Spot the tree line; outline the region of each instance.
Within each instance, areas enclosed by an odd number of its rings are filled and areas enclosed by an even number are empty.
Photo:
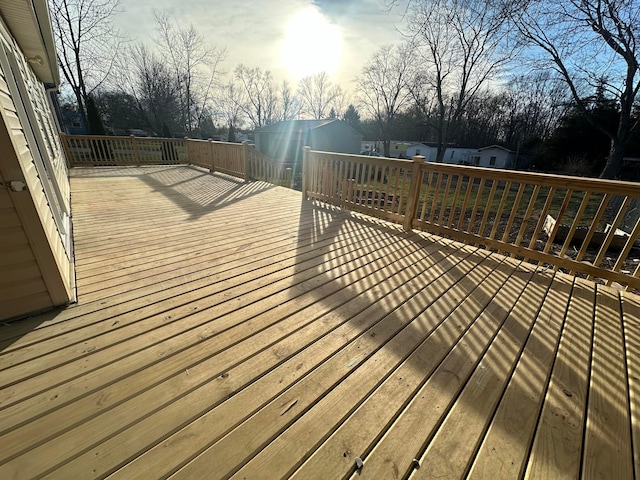
[[[88,121],[88,109],[94,99],[107,125],[116,130],[132,125],[144,126],[161,135],[208,137],[220,126],[230,133],[240,128],[255,129],[280,120],[299,118],[340,118],[382,144],[384,154],[388,156],[391,140],[411,139],[434,142],[438,149],[437,161],[442,161],[448,145],[482,146],[495,143],[534,154],[537,167],[550,170],[562,166],[576,173],[615,178],[620,174],[624,156],[639,154],[637,100],[640,87],[638,53],[640,1],[628,0],[388,0],[389,7],[405,9],[397,45],[380,45],[355,78],[355,92],[347,92],[324,72],[302,79],[297,86],[276,79],[268,69],[239,63],[229,73],[221,70],[227,55],[225,50],[208,44],[195,27],[179,25],[164,12],[155,13],[154,47],[126,42],[113,27],[113,16],[118,10],[118,0],[51,0],[60,66],[81,116]]]

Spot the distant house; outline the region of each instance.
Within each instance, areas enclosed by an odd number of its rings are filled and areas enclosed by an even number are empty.
[[[410,159],[417,155],[424,156],[427,161],[434,161],[437,154],[437,148],[435,143],[413,143],[408,146],[405,154],[408,159]]]
[[[479,160],[477,166],[492,168],[507,169],[514,169],[516,166],[516,152],[513,151],[501,146],[495,145],[488,146],[478,149],[479,155]]]
[[[463,165],[474,165],[478,154],[478,150],[473,148],[463,147],[458,147],[451,145],[444,152],[443,163]],[[415,143],[409,146],[406,151],[406,157],[410,159],[417,155],[424,156],[427,162],[435,162],[437,158],[437,144],[429,142],[430,143]]]
[[[65,156],[62,150],[48,90],[57,88],[60,81],[56,60],[56,53],[46,0],[0,1],[0,209],[2,221],[0,225],[0,263],[2,270],[0,277],[0,319],[15,317],[72,301],[75,297],[70,217],[70,190]]]
[[[442,163],[450,164],[479,166],[489,168],[512,169],[516,168],[516,161],[517,153],[502,146],[495,145],[479,148],[460,147],[451,145],[446,149]],[[417,155],[424,156],[427,162],[435,162],[437,157],[437,147],[436,143],[426,142],[424,143],[415,143],[409,146],[406,154],[407,158],[412,158]]]
[[[309,145],[313,150],[352,154],[360,153],[362,135],[356,130],[345,122],[335,119],[325,120],[294,120],[277,122],[254,131],[256,149],[274,159],[293,164],[301,164],[302,148]]]

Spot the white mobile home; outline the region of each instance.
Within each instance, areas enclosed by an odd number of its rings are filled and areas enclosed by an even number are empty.
[[[515,168],[516,152],[497,145],[493,145],[485,147],[479,149],[479,161],[478,166],[492,168],[507,169],[511,169]]]
[[[13,0],[0,0],[0,272],[0,319],[15,317],[73,301],[75,297],[70,217],[70,194],[67,168],[47,90],[57,88],[59,81],[54,43],[46,0],[17,1]]]

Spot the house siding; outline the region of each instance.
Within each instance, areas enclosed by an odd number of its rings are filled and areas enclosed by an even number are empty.
[[[514,167],[514,155],[512,152],[499,148],[486,148],[480,150],[480,162],[478,166],[490,168],[509,169]],[[495,157],[495,164],[491,165],[491,157]]]
[[[279,122],[254,131],[256,148],[261,152],[277,160],[291,162],[301,157],[301,151],[304,146],[309,146],[314,150],[353,154],[359,154],[361,146],[362,135],[347,124],[338,120],[293,120]]]
[[[54,128],[54,124],[45,91],[2,21],[0,25],[0,42],[2,61],[0,65],[0,182],[0,265],[3,273],[0,279],[0,318],[4,319],[26,314],[52,306],[65,304],[74,299],[72,252],[70,246],[69,206],[70,202],[69,185],[64,156]],[[41,155],[47,159],[45,175],[38,172],[35,155]],[[26,189],[15,191],[10,187],[11,180],[26,183]],[[22,83],[24,92],[9,85],[14,79]],[[65,213],[54,219],[54,209]],[[52,187],[58,193],[52,199]]]
[[[362,135],[349,127],[339,122],[333,122],[321,126],[311,130],[311,146],[313,150],[334,152],[338,153],[355,154],[359,154],[362,139]]]

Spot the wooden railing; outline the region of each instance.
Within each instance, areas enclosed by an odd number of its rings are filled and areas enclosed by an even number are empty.
[[[230,175],[245,178],[245,166],[244,154],[245,145],[235,143],[219,142],[208,140],[197,140],[189,139],[185,140],[187,149],[187,157],[190,164],[199,166]]]
[[[425,163],[422,156],[409,161],[312,151],[305,149],[303,163],[303,196],[403,224],[406,231],[415,228],[501,252],[522,259],[593,279],[600,278],[640,290],[640,262],[630,262],[629,254],[635,246],[640,232],[640,215],[636,212],[640,207],[640,185],[633,183],[431,163]]]
[[[248,170],[251,174],[251,179],[259,180],[278,185],[291,188],[292,184],[292,169],[281,163],[273,160],[269,157],[263,154],[254,148],[249,146],[247,149],[248,165]]]
[[[107,136],[73,135],[60,134],[68,162],[70,167],[96,166],[127,166],[181,164],[191,164],[241,178],[259,180],[287,187],[291,187],[291,170],[262,154],[246,142],[242,144],[206,140],[139,137],[131,136],[127,137]]]
[[[82,135],[69,135],[61,134],[61,138],[68,162],[70,167],[95,166],[108,166],[176,164],[188,164],[188,159],[184,139],[173,139],[138,137],[131,136],[127,137]]]

